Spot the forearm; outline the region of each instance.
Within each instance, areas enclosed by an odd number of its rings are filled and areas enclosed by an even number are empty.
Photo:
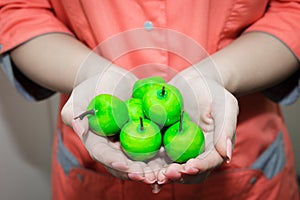
[[[220,76],[220,80],[226,89],[235,94],[239,95],[255,91],[259,91],[272,86],[282,81],[288,77],[294,72],[296,71],[299,66],[298,60],[288,47],[285,46],[282,42],[270,35],[263,33],[254,32],[243,35],[225,48],[212,55],[211,58],[219,74],[215,74],[212,76]]]
[[[104,59],[91,53],[91,50],[73,37],[65,34],[54,33],[52,34],[48,34],[37,37],[19,46],[11,51],[11,56],[13,61],[16,65],[24,74],[37,83],[47,88],[60,92],[67,93],[71,92],[74,86],[75,82],[85,79],[98,71],[101,71],[108,62]],[[86,58],[89,58],[89,70],[84,69]]]

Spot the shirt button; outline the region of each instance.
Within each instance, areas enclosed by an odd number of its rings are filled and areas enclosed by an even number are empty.
[[[146,21],[144,24],[144,29],[148,31],[151,31],[153,28],[153,23],[150,21]]]

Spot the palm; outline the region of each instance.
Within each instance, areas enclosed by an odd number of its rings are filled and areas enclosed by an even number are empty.
[[[79,134],[85,146],[92,158],[104,165],[112,174],[121,179],[128,179],[139,181],[143,181],[146,183],[153,183],[156,179],[156,171],[161,168],[162,164],[161,160],[155,159],[148,163],[135,161],[130,160],[123,152],[118,141],[111,138],[102,137],[95,134],[89,130],[87,118],[83,118],[82,120],[76,118],[76,123],[79,123],[85,130],[83,134]],[[74,124],[73,118],[83,113],[91,100],[98,94],[112,94],[123,100],[128,99],[131,95],[131,89],[135,81],[137,80],[135,76],[124,70],[113,68],[109,68],[108,70],[101,74],[96,75],[82,82],[75,87],[69,99],[62,110],[62,116],[65,123],[69,125]]]
[[[205,135],[205,152],[196,157],[189,160],[186,163],[182,164],[173,163],[163,170],[158,177],[159,181],[163,183],[167,182],[171,180],[183,183],[192,183],[199,182],[206,178],[210,171],[222,163],[226,158],[228,149],[227,144],[227,140],[232,140],[234,136],[238,111],[238,107],[237,102],[234,96],[230,94],[227,90],[214,80],[201,76],[197,76],[197,73],[192,67],[182,72],[173,78],[169,83],[179,88],[184,99],[184,109],[189,114],[193,121],[197,123],[202,129]]]

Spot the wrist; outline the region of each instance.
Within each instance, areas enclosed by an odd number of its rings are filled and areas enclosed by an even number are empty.
[[[277,38],[269,34],[257,32],[251,32],[243,35],[226,47],[215,53],[211,56],[210,60],[214,63],[215,71],[218,72],[218,77],[221,81],[224,88],[235,95],[242,95],[253,92],[260,91],[273,86],[279,83],[295,72],[299,65],[298,60],[295,56],[285,44]]]
[[[197,73],[193,73],[203,77],[205,79],[213,80],[215,82],[221,86],[227,89],[230,88],[230,82],[229,73],[225,71],[222,71],[222,69],[215,60],[214,55],[208,57],[202,61],[194,65],[197,70]]]
[[[108,70],[108,68],[113,66],[113,64],[109,61],[93,52],[94,51],[90,51],[85,58],[78,67],[77,70],[75,78],[74,76],[74,81],[73,88],[77,86],[79,84],[93,76],[100,74],[107,70]]]

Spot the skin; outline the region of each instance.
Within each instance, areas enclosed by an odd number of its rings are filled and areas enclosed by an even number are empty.
[[[275,85],[284,80],[299,68],[299,61],[291,51],[283,43],[273,36],[263,33],[257,32],[253,32],[242,35],[231,44],[212,55],[211,59],[213,60],[221,78],[225,89],[237,96],[243,95],[249,93],[262,90]],[[216,80],[218,80],[215,73],[211,73],[208,68],[203,69],[203,73]],[[203,66],[203,64],[199,62],[198,66]]]
[[[293,54],[282,42],[270,35],[258,32],[254,32],[243,35],[225,48],[212,55],[213,58],[223,79],[224,87],[231,92],[238,95],[264,89],[280,82],[297,70],[298,66],[298,60]],[[91,50],[73,37],[63,34],[56,33],[39,36],[17,47],[11,51],[11,57],[20,70],[33,80],[46,87],[53,90],[68,93],[72,91],[76,77],[76,74],[80,67],[81,62],[89,55]],[[102,57],[95,56],[95,66],[90,65],[89,69],[82,74],[82,81],[89,77],[95,72],[102,71],[104,66],[110,63]],[[208,74],[213,77],[216,75]]]
[[[102,57],[92,54],[90,49],[82,43],[73,37],[69,35],[57,33],[47,34],[35,38],[17,47],[11,51],[11,57],[13,61],[24,74],[37,83],[52,90],[64,93],[71,93],[74,87],[78,84],[97,73],[99,73],[106,69],[106,67],[111,65],[111,63]],[[86,66],[82,66],[82,62],[88,57],[86,56],[91,56],[90,63]],[[76,74],[80,72],[80,77]]]
[[[181,75],[188,79],[192,80],[190,83],[197,94],[200,101],[199,104],[205,105],[205,109],[198,115],[200,127],[204,128],[207,136],[213,134],[215,143],[213,147],[206,147],[206,151],[209,152],[209,156],[200,157],[197,159],[191,159],[184,164],[172,164],[162,171],[158,176],[158,183],[162,184],[171,180],[183,183],[196,183],[200,182],[217,166],[221,164],[225,160],[228,164],[231,159],[234,142],[236,121],[238,113],[238,103],[234,96],[238,96],[265,89],[279,83],[286,78],[292,73],[298,69],[299,65],[298,60],[288,48],[276,38],[264,33],[253,32],[243,35],[228,46],[212,55],[210,59],[213,60],[213,67],[210,60],[206,59],[195,65],[193,69],[186,69]],[[218,96],[224,96],[225,100],[221,103],[216,100],[210,101],[209,95]],[[225,108],[225,116],[219,115],[218,108]],[[190,113],[193,118],[196,116],[192,109]],[[180,85],[176,85],[176,81],[170,81],[176,86],[181,87]],[[201,72],[201,77],[198,75],[197,70]],[[187,88],[183,88],[183,91]]]
[[[210,70],[211,68],[205,64],[205,60],[196,65],[204,75],[215,82],[222,88],[228,92],[228,98],[232,98],[229,94],[241,95],[264,89],[272,86],[282,81],[287,78],[298,69],[299,65],[298,60],[290,50],[290,49],[277,39],[270,35],[259,32],[252,32],[241,36],[229,45],[215,53],[211,56],[216,64],[217,73]],[[11,56],[14,62],[22,72],[34,81],[50,89],[61,92],[69,93],[78,86],[79,89],[85,79],[86,80],[94,74],[103,71],[108,62],[97,55],[93,61],[94,65],[90,65],[81,71],[80,75],[76,80],[76,75],[79,71],[81,63],[84,59],[90,53],[90,49],[74,38],[68,35],[56,33],[37,37],[17,47],[11,51]],[[228,137],[230,142],[233,137],[233,132],[235,129],[236,114],[227,117],[228,123],[231,127],[227,127],[226,134],[216,145],[217,151],[206,158],[206,164],[204,165],[193,160],[188,163],[191,174],[196,174],[199,170],[204,171],[213,168],[222,162],[232,149],[228,148]],[[181,165],[174,165],[169,168],[156,175],[156,179],[161,183],[165,183],[170,179],[178,179],[182,176],[180,172],[184,170],[189,171]],[[63,119],[65,123],[71,126],[73,120],[74,106],[72,102],[67,102],[62,113]],[[149,165],[137,165],[122,165],[123,168],[143,171]],[[77,124],[77,132],[86,133],[87,122],[83,120],[82,123]],[[228,110],[232,110],[236,111],[238,108],[235,102],[228,105]],[[207,112],[212,115],[203,120],[211,121],[216,113]],[[152,179],[154,172],[149,176],[138,176],[142,179]],[[74,105],[82,112],[84,108],[80,109],[81,105]],[[118,164],[111,167],[117,169]],[[124,158],[118,152],[119,158]],[[112,161],[119,164],[116,159]],[[96,150],[92,152],[96,155]],[[108,150],[106,154],[111,154]],[[108,161],[104,159],[102,163]],[[115,151],[111,149],[112,154]],[[218,125],[217,121],[213,122]]]

